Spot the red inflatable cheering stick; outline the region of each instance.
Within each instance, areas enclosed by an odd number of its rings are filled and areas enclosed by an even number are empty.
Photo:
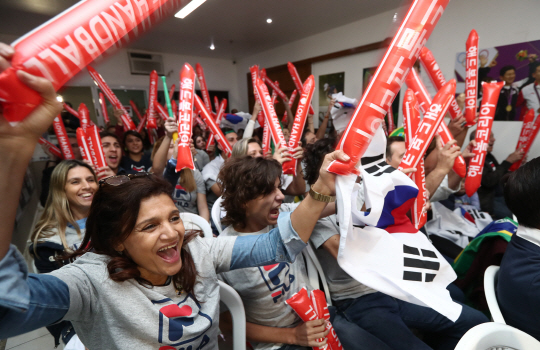
[[[178,128],[178,135],[179,139],[178,144],[178,152],[176,170],[177,172],[185,168],[195,169],[190,148],[190,141],[192,134],[193,105],[194,101],[194,87],[196,76],[195,72],[192,67],[187,63],[185,63],[180,73],[179,113]]]
[[[409,146],[400,164],[399,169],[403,169],[418,168],[418,164],[424,155],[448,109],[455,92],[456,87],[456,83],[454,79],[452,79],[438,92],[428,110],[424,115],[424,117],[418,128],[415,136],[409,144]]]
[[[262,142],[263,150],[263,155],[266,156],[266,155],[270,150],[271,143],[270,141],[271,135],[270,137],[270,132],[268,123],[266,123],[264,124],[263,133],[263,138]]]
[[[63,121],[60,115],[53,120],[53,128],[59,144],[64,159],[75,159],[75,157],[70,143],[65,128]]]
[[[177,12],[179,8],[185,6],[185,0],[138,1],[99,0],[101,1],[81,1],[44,24],[38,27],[12,44],[15,49],[15,53],[11,60],[11,67],[0,74],[0,101],[6,119],[13,122],[21,120],[40,103],[41,99],[38,93],[20,82],[16,76],[16,70],[23,70],[35,75],[44,77],[52,82],[56,91],[82,69],[104,53],[107,49],[121,41],[128,42],[134,39],[141,33],[156,24],[159,20]]]
[[[421,49],[420,59],[430,78],[437,90],[439,90],[446,84],[446,80],[442,72],[433,55],[430,50],[425,47]],[[456,100],[453,98],[451,103],[451,107],[449,111],[452,118],[453,119],[459,116],[461,112]]]
[[[273,105],[271,102],[271,98],[269,94],[266,86],[262,80],[258,77],[256,84],[256,88],[262,107],[265,117],[265,121],[269,126],[272,138],[277,148],[281,148],[287,146]],[[284,169],[285,169],[287,161],[283,165]]]
[[[156,70],[153,70],[150,75],[149,95],[149,99],[147,113],[146,115],[147,119],[147,129],[157,129],[156,114],[157,95],[158,85],[158,75]]]
[[[209,113],[212,112],[211,100],[210,97],[207,86],[203,68],[202,67],[198,62],[196,65],[196,71],[197,77],[201,91],[201,93],[206,108]]]
[[[72,108],[67,104],[64,102],[63,101],[63,106],[65,110],[71,114],[79,119],[80,119],[80,116],[78,112]]]
[[[538,124],[540,120],[538,117],[536,123],[533,123],[535,112],[533,108],[530,108],[527,112],[524,118],[522,127],[516,148],[516,150],[524,149],[524,157],[526,156],[529,149],[535,138],[538,131]],[[518,169],[522,162],[522,160],[519,160],[512,164],[509,170],[514,171]]]
[[[175,84],[174,84],[170,87],[169,94],[169,98],[172,102],[174,100]]]
[[[214,106],[216,113],[217,114],[220,105],[219,100],[217,96],[214,96]]]
[[[225,111],[227,106],[227,99],[224,98],[219,105],[217,111],[216,121],[216,125],[219,127],[223,117],[225,115]]]
[[[38,139],[38,143],[42,145],[49,152],[59,159],[63,159],[63,154],[60,149],[59,149],[53,144],[47,140],[42,137],[41,137]]]
[[[312,99],[315,86],[314,75],[310,75],[304,84],[302,92],[291,132],[288,145],[290,153],[296,148],[297,148],[304,129],[309,106]],[[292,174],[296,177],[296,173],[298,160],[294,158],[292,160],[284,163],[283,166],[283,170],[284,174]]]
[[[295,66],[290,62],[288,62],[287,65],[289,72],[294,83],[298,91],[302,91],[303,85],[302,81],[299,75]],[[310,114],[314,115],[315,113],[311,105],[309,107],[309,114]]]
[[[388,123],[387,126],[387,130],[388,134],[395,130],[396,127],[394,121],[394,117],[393,113],[392,106],[390,106],[387,111],[387,115],[386,115]]]
[[[419,191],[412,210],[413,212],[412,218],[413,224],[418,230],[424,225],[427,220],[427,214],[423,212],[427,197],[425,179],[424,160],[421,158],[416,172],[409,174],[417,186]],[[411,141],[414,139],[421,119],[416,98],[412,89],[408,89],[405,94],[403,108],[405,140],[406,148],[408,149]]]
[[[409,88],[413,90],[417,99],[420,110],[425,113],[432,101],[431,97],[419,75],[418,74],[415,69],[411,69],[406,79],[406,83]],[[437,131],[441,138],[442,144],[446,144],[454,139],[448,127],[443,121],[440,125]],[[466,163],[461,155],[456,158],[453,167],[454,172],[463,178],[466,176]]]
[[[77,140],[82,157],[87,161],[92,163],[96,168],[99,168],[107,166],[102,147],[101,140],[99,135],[99,131],[96,125],[91,126],[86,128],[77,128],[76,134],[77,136]]]
[[[347,162],[333,161],[327,169],[332,172],[338,174],[358,173],[356,166],[359,160],[363,155],[388,109],[391,105],[410,69],[418,57],[420,51],[425,44],[447,5],[450,0],[414,0],[405,18],[383,58],[365,92],[339,142],[336,148],[344,151],[351,159]]]
[[[283,100],[287,99],[287,97],[285,93],[279,88],[279,83],[275,82],[272,81],[266,74],[265,70],[263,68],[264,74],[264,82],[266,83],[272,88],[273,92],[277,93]]]
[[[330,321],[330,314],[326,300],[324,292],[318,289],[311,291],[311,300],[317,314],[319,318],[324,318],[326,321],[326,329],[329,330],[328,339],[328,344],[332,350],[342,350],[343,348],[335,331]]]
[[[108,99],[115,109],[120,109],[122,112],[121,118],[123,123],[124,130],[135,130],[136,128],[131,118],[121,103],[98,72],[90,66],[88,66],[87,69],[90,75],[95,82]]]
[[[483,96],[475,139],[476,145],[473,150],[474,156],[470,162],[467,177],[465,181],[465,188],[467,196],[471,197],[478,189],[480,187],[485,159],[495,112],[498,99],[501,90],[504,85],[504,82],[500,82],[496,83],[483,83]]]
[[[465,102],[465,117],[467,126],[472,126],[476,117],[477,106],[478,80],[478,37],[477,32],[473,29],[470,33],[466,43],[466,57]]]
[[[254,91],[255,100],[260,102],[262,104],[260,101],[259,96],[256,89],[256,81],[259,76],[259,68],[256,64],[255,66],[250,67],[250,72],[251,74],[253,91]],[[258,122],[261,128],[265,124],[264,119],[264,113],[262,110],[258,113],[257,118]]]
[[[90,120],[89,115],[89,111],[85,104],[83,103],[81,103],[78,108],[78,112],[80,121],[80,124],[82,128],[85,128],[93,124]]]
[[[108,124],[110,123],[110,119],[108,115],[106,101],[104,96],[102,92],[99,92],[99,100],[101,108],[102,115],[106,124]]]
[[[209,111],[206,108],[202,100],[196,95],[194,95],[195,103],[195,108],[199,111],[203,119],[206,124],[210,129],[215,139],[219,144],[228,157],[232,154],[232,149],[228,141],[213,119],[212,118]]]

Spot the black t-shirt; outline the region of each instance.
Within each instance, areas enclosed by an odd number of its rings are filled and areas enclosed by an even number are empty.
[[[127,156],[123,156],[120,163],[120,167],[124,169],[126,174],[135,174],[139,172],[148,172],[152,166],[151,155],[144,153],[139,163],[133,160]]]

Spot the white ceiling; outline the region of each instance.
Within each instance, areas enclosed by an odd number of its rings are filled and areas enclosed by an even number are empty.
[[[154,28],[147,34],[131,44],[130,48],[152,51],[228,59],[238,59],[271,49],[278,46],[383,12],[398,8],[412,0],[223,0],[208,0],[184,19],[180,19],[172,17]],[[0,34],[20,36],[76,3],[76,0],[0,0]],[[213,52],[208,48],[213,40],[216,48]],[[266,18],[272,18],[273,24],[266,24]]]

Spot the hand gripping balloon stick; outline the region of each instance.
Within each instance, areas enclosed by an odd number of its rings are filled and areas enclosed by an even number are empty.
[[[108,124],[110,123],[110,119],[108,115],[105,97],[102,92],[99,92],[99,100],[101,108],[102,115],[105,123]]]
[[[470,160],[467,177],[465,181],[465,189],[467,196],[471,197],[478,189],[480,187],[487,149],[490,137],[493,120],[499,95],[501,90],[504,85],[504,82],[499,82],[497,83],[483,83],[483,95],[481,108],[476,131],[476,138],[475,136],[476,145],[473,150],[474,157]]]
[[[432,99],[423,82],[415,69],[411,69],[406,79],[407,86],[414,91],[416,97],[421,111],[425,113],[432,101]],[[454,172],[464,179],[466,175],[466,163],[461,155],[455,159],[453,167]],[[442,121],[437,132],[440,136],[441,140],[444,145],[453,140],[454,139],[446,124]]]
[[[63,121],[60,115],[53,120],[53,128],[59,144],[60,145],[60,149],[63,155],[62,159],[75,159],[75,157],[67,134],[65,128]]]
[[[297,96],[297,91],[295,88],[292,93],[290,97],[288,102],[289,108],[293,108],[292,107]],[[288,124],[288,118],[287,111],[285,111],[282,119],[282,123],[286,125]],[[311,106],[312,105],[308,106],[311,107]],[[310,109],[311,111],[311,108]]]
[[[166,18],[185,5],[185,1],[177,0],[147,1],[136,1],[102,0],[98,1],[81,1],[13,43],[15,53],[11,60],[11,67],[0,74],[0,100],[5,118],[12,122],[20,121],[42,101],[38,93],[25,85],[16,76],[16,70],[23,70],[50,80],[56,90],[63,86],[66,82],[108,49],[121,41],[128,42],[157,23],[161,18]]]
[[[259,68],[257,65],[250,67],[250,72],[251,74],[253,91],[254,91],[255,100],[260,102],[260,100],[258,94],[256,90],[256,81],[259,76]],[[264,121],[264,113],[261,109],[258,114],[257,117],[258,122],[261,128],[265,124]]]
[[[122,118],[123,126],[125,131],[130,130],[134,130],[136,129],[135,125],[127,112],[121,103],[104,80],[101,75],[90,66],[88,66],[87,69],[90,75],[94,81],[105,95],[114,108],[122,111],[121,120]]]
[[[265,121],[268,125],[270,129],[271,135],[277,148],[287,147],[279,122],[276,115],[274,107],[271,103],[271,98],[269,94],[266,86],[262,80],[258,77],[256,84],[256,89],[261,101],[262,107],[265,117]],[[283,163],[283,168],[285,168],[287,162]]]
[[[299,292],[295,293],[292,297],[285,301],[298,315],[302,320],[304,322],[306,322],[324,318],[316,314],[315,308],[310,299],[308,295],[305,286]],[[313,347],[314,350],[321,350],[328,349],[328,344],[323,347]]]
[[[173,111],[171,102],[169,98],[169,95],[165,93],[164,95],[168,113],[168,117],[174,119],[176,119]],[[161,78],[163,83],[164,91],[165,92],[167,91],[166,78],[167,77],[163,76]],[[178,137],[178,133],[176,131],[173,135],[173,140],[176,141]]]
[[[439,90],[446,84],[446,80],[443,75],[441,70],[434,57],[430,50],[425,47],[421,50],[420,56],[419,56],[422,64],[436,89]],[[459,117],[461,115],[461,111],[454,97],[451,103],[449,110],[452,119]]]
[[[310,75],[304,84],[302,92],[291,132],[288,145],[291,156],[293,150],[297,148],[304,129],[309,106],[312,99],[315,86],[314,75]],[[295,176],[297,175],[296,173],[298,160],[294,158],[292,160],[284,163],[283,166],[283,170],[284,174],[291,174]]]
[[[475,124],[476,113],[477,109],[478,78],[477,74],[478,70],[478,37],[477,32],[473,29],[470,33],[467,41],[466,42],[466,63],[465,96],[465,117],[467,126],[471,126]]]
[[[190,142],[192,134],[192,126],[194,95],[194,86],[196,77],[195,72],[191,65],[185,63],[180,73],[179,113],[178,128],[178,135],[179,139],[178,146],[178,152],[176,170],[177,172],[185,168],[193,170],[195,169],[190,147]]]
[[[324,318],[326,321],[326,329],[329,330],[328,339],[328,343],[332,350],[339,350],[344,349],[330,321],[330,314],[326,300],[324,292],[318,289],[314,289],[316,290],[311,291],[311,300],[315,310],[319,318]]]
[[[202,117],[207,126],[209,127],[216,140],[219,144],[228,157],[232,154],[232,149],[228,141],[225,137],[223,133],[215,123],[215,122],[210,115],[209,111],[206,108],[202,100],[196,95],[194,95],[195,103],[195,108],[200,111]]]
[[[513,163],[509,170],[514,171],[518,169],[522,162],[522,160],[526,155],[535,138],[538,131],[538,123],[540,122],[540,118],[537,118],[537,122],[533,123],[535,112],[533,108],[529,109],[524,118],[522,127],[516,148],[516,150],[524,149],[525,153],[523,158]]]
[[[449,0],[414,0],[403,22],[398,30],[366,90],[339,142],[336,149],[344,151],[351,159],[346,162],[336,160],[329,165],[328,171],[338,174],[358,173],[357,164],[367,148],[378,127],[392,103],[410,69],[416,60],[422,47],[423,47],[441,16]]]
[[[424,115],[424,117],[418,128],[415,136],[410,143],[402,160],[398,169],[404,169],[417,168],[419,162],[423,157],[437,130],[448,109],[455,91],[456,83],[454,79],[452,79],[438,92],[428,110]]]
[[[93,124],[90,120],[89,115],[89,111],[85,104],[83,103],[81,103],[78,108],[78,112],[80,121],[80,124],[82,128],[85,128]]]
[[[287,65],[289,72],[296,87],[298,91],[302,91],[303,85],[302,81],[299,75],[295,66],[290,62],[288,62]],[[309,107],[309,114],[310,114],[314,115],[315,113],[311,105]]]
[[[147,114],[146,112],[147,120],[147,129],[157,129],[156,114],[157,95],[158,85],[158,75],[156,70],[153,70],[150,75],[149,96]],[[169,96],[166,93],[164,94]],[[168,90],[164,90],[165,92]]]
[[[42,137],[40,137],[37,142],[46,148],[46,150],[56,157],[60,159],[64,159],[63,154],[60,150],[60,149],[50,142]]]
[[[416,172],[409,174],[409,175],[415,183],[419,191],[412,209],[413,213],[412,218],[413,224],[418,230],[424,225],[427,220],[427,213],[422,212],[427,198],[425,179],[424,161],[422,158],[419,163],[419,167]],[[403,108],[405,140],[405,145],[407,150],[416,133],[421,119],[416,98],[412,89],[408,89],[405,94]]]

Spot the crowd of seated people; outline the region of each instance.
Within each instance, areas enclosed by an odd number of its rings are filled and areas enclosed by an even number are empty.
[[[103,127],[100,137],[107,166],[100,168],[82,161],[72,126],[78,121],[63,115],[77,160],[57,160],[43,171],[42,202],[44,210],[26,246],[34,261],[36,274],[29,274],[23,257],[10,242],[23,177],[38,137],[44,133],[61,110],[50,81],[21,72],[17,78],[40,94],[44,102],[21,123],[11,127],[0,126],[0,198],[0,220],[5,223],[0,230],[0,339],[47,327],[57,342],[68,343],[75,335],[87,349],[111,348],[128,349],[170,345],[170,348],[216,348],[222,332],[227,343],[233,325],[230,313],[220,309],[218,279],[238,292],[245,308],[247,341],[254,350],[291,350],[326,347],[330,321],[344,349],[453,349],[466,332],[489,318],[469,303],[467,290],[457,283],[446,287],[452,299],[463,307],[459,319],[452,321],[433,309],[387,295],[353,279],[339,266],[340,229],[332,199],[336,194],[336,175],[326,170],[333,160],[348,161],[348,155],[335,148],[340,136],[330,120],[335,100],[331,100],[318,129],[314,127],[313,115],[308,115],[297,149],[272,147],[264,154],[262,143],[262,128],[256,120],[262,106],[256,102],[251,113],[231,111],[243,121],[240,127],[226,120],[219,126],[232,151],[229,156],[219,142],[208,146],[210,131],[194,125],[190,148],[194,167],[176,171],[178,147],[174,137],[178,125],[173,117],[162,121],[149,137],[148,132],[124,131],[121,122]],[[517,217],[519,229],[510,241],[502,262],[498,288],[502,311],[508,323],[540,339],[536,324],[538,312],[535,296],[540,239],[536,198],[539,192],[540,164],[536,158],[509,175],[509,166],[523,158],[523,150],[514,151],[500,165],[492,154],[495,137],[491,134],[480,188],[472,197],[464,194],[464,180],[452,168],[459,155],[469,162],[475,142],[464,144],[469,131],[462,116],[447,123],[454,140],[444,145],[437,135],[424,155],[428,221],[422,231],[450,263],[494,220]],[[309,243],[313,248],[329,287],[330,320],[316,319],[305,322],[284,302],[305,287],[311,289],[303,253]],[[404,136],[389,136],[386,141],[386,163],[397,169],[406,152]],[[212,227],[213,240],[202,239],[200,231],[186,231],[179,213],[201,215]],[[287,99],[282,99],[289,118],[281,127],[287,140],[293,127],[294,116]],[[283,175],[282,165],[293,159],[297,160],[296,175]],[[357,198],[358,208],[367,211],[363,192]],[[10,47],[0,43],[4,59],[13,54]],[[220,205],[221,218],[211,218],[213,205]],[[479,212],[485,221],[474,219]]]

